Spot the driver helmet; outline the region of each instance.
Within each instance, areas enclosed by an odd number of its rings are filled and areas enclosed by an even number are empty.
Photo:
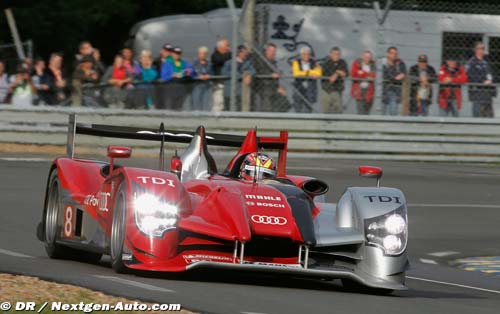
[[[246,156],[244,160],[240,169],[240,178],[247,180],[254,180],[254,178],[257,180],[274,179],[276,175],[276,167],[274,162],[272,158],[266,154],[260,153],[253,153]]]

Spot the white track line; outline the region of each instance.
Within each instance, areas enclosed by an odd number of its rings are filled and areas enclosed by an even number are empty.
[[[125,279],[117,277],[111,276],[93,275],[94,277],[102,279],[108,280],[127,285],[148,290],[157,291],[162,292],[175,293],[175,291],[156,286],[151,285],[143,283]]]
[[[420,262],[427,264],[433,264],[435,265],[439,264],[435,261],[431,259],[427,259],[422,258],[418,259],[421,261]]]
[[[5,161],[16,161],[35,162],[46,162],[54,160],[52,159],[46,158],[28,157],[2,157],[0,160]]]
[[[452,286],[469,289],[493,293],[500,294],[500,291],[470,286],[453,283],[446,282],[428,279],[415,277],[410,276],[406,276],[407,279],[409,279],[427,282],[440,284],[445,285]]]
[[[265,314],[267,313],[255,312],[241,312],[241,314]]]
[[[436,252],[428,253],[427,255],[438,257],[445,257],[447,256],[460,254],[460,252],[450,251],[445,251],[441,252]]]
[[[3,254],[15,257],[28,258],[33,258],[33,256],[31,256],[24,254],[8,250],[0,249],[0,254]]]
[[[476,204],[407,204],[408,207],[436,207],[451,208],[455,207],[456,208],[480,208],[493,209],[497,208],[500,209],[500,205]]]

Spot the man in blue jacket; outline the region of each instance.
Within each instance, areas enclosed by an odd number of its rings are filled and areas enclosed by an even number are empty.
[[[182,49],[180,47],[176,47],[172,49],[171,55],[173,57],[162,64],[161,73],[161,79],[166,80],[164,81],[169,81],[175,78],[193,77],[195,76],[195,72],[191,64],[187,61],[181,58],[182,53]]]
[[[474,46],[474,55],[467,63],[465,67],[468,75],[469,83],[473,83],[469,87],[469,99],[473,105],[473,117],[494,117],[494,112],[492,104],[492,98],[496,96],[496,86],[491,86],[493,81],[492,69],[489,63],[486,59],[485,50],[485,45],[481,42],[477,42]]]
[[[163,109],[178,110],[182,110],[186,98],[190,91],[190,87],[185,80],[195,77],[195,72],[191,64],[187,61],[181,58],[182,50],[180,47],[174,47],[171,52],[171,58],[169,58],[162,64],[160,76],[161,80],[168,82],[160,85],[160,91],[162,100],[159,104],[159,108]]]

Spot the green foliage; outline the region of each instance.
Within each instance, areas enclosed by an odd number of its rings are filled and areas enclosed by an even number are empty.
[[[201,13],[220,7],[226,7],[226,0],[88,0],[24,0],[12,7],[22,39],[33,39],[36,54],[46,58],[51,52],[59,51],[64,53],[68,61],[73,59],[73,55],[77,53],[78,45],[82,40],[90,40],[94,46],[100,48],[104,58],[108,61],[121,48],[127,39],[130,28],[136,23],[145,19],[166,15],[186,13]],[[3,17],[0,21],[0,43],[8,43],[12,42],[8,26]],[[243,1],[236,1],[239,6]]]

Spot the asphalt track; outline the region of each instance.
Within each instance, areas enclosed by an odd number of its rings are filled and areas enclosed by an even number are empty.
[[[456,269],[448,265],[449,260],[462,257],[500,255],[500,167],[444,164],[371,162],[384,168],[383,185],[397,187],[405,191],[409,204],[410,241],[409,246],[411,269],[407,275],[408,291],[397,292],[390,296],[380,296],[348,292],[336,281],[330,282],[229,272],[198,272],[182,276],[174,276],[154,274],[117,275],[110,269],[106,258],[96,265],[64,260],[50,260],[35,235],[36,224],[40,221],[45,182],[49,165],[48,161],[25,161],[0,158],[0,272],[29,274],[56,281],[79,285],[126,297],[164,303],[180,303],[186,308],[205,313],[230,314],[243,313],[282,314],[315,313],[500,313],[500,276]],[[327,197],[333,202],[348,185],[372,185],[374,181],[358,178],[356,172],[358,162],[331,160],[293,160],[289,161],[289,172],[313,175],[326,181],[334,188]]]

